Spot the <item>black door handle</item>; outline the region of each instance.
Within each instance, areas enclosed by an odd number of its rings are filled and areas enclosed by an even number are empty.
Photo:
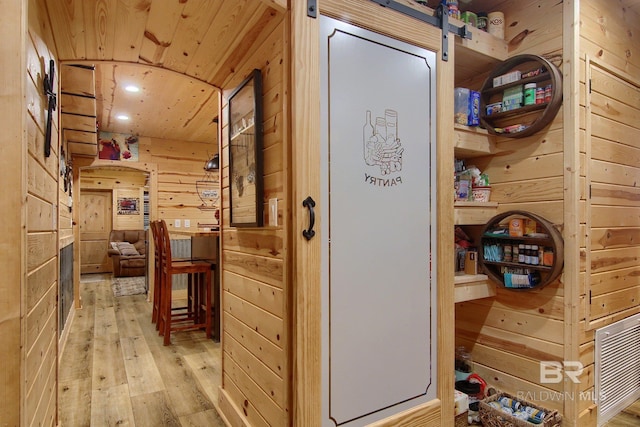
[[[314,208],[316,204],[314,200],[309,195],[302,203],[303,207],[307,207],[309,210],[309,228],[302,231],[303,236],[308,240],[309,240],[315,236],[315,231],[313,230],[315,222],[315,217]]]

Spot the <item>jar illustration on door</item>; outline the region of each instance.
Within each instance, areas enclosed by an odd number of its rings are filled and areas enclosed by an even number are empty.
[[[372,117],[370,109],[366,111],[366,119],[363,128],[363,156],[366,164],[370,166],[379,166],[382,175],[386,175],[393,172],[399,172],[402,168],[402,154],[404,150],[398,137],[398,116],[397,111],[390,109],[385,109],[384,117],[380,116],[376,117],[375,122],[375,127],[372,123]]]

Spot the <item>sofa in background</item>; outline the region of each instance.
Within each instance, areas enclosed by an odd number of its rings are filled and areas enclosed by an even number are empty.
[[[147,232],[144,230],[112,230],[110,234],[108,253],[112,260],[113,266],[113,273],[115,277],[132,276],[142,276],[146,275],[147,258]]]

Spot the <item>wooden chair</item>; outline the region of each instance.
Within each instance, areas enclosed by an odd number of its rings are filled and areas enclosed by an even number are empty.
[[[159,318],[161,287],[160,285],[161,273],[161,251],[162,245],[159,236],[159,221],[153,219],[150,223],[154,245],[154,273],[153,292],[152,323],[156,323],[156,330],[159,330],[158,316]]]
[[[152,321],[156,326],[156,330],[160,330],[160,324],[159,319],[161,295],[162,291],[161,280],[162,268],[161,270],[162,260],[162,252],[163,246],[159,235],[160,233],[160,220],[154,220],[150,222],[150,228],[152,232],[152,236],[154,243],[154,270],[153,295],[152,317]],[[176,262],[207,261],[211,263],[211,259],[183,258],[177,258],[173,257],[171,261]],[[192,306],[195,302],[192,292],[192,288],[191,283],[189,283],[188,292],[188,300]],[[188,279],[192,279],[190,275]],[[164,333],[162,329],[161,334]],[[175,309],[181,309],[179,307]]]
[[[170,333],[174,331],[192,330],[204,328],[207,338],[211,338],[211,272],[215,265],[209,262],[185,260],[176,261],[172,260],[170,242],[168,229],[164,220],[159,220],[156,225],[160,249],[160,283],[159,307],[156,326],[160,334],[164,336],[164,345],[170,344]],[[187,306],[177,307],[172,307],[172,277],[176,274],[189,274]],[[204,320],[201,314],[201,305],[204,305]]]

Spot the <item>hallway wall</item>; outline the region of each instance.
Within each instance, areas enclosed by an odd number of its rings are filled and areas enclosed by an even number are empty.
[[[221,410],[233,426],[247,425],[260,426],[283,426],[289,424],[291,398],[289,393],[291,378],[289,359],[291,340],[289,332],[287,296],[290,292],[285,270],[286,244],[286,231],[282,225],[288,208],[286,173],[286,120],[285,115],[286,81],[285,19],[276,19],[260,35],[256,44],[246,48],[246,53],[235,68],[236,72],[223,87],[222,135],[223,155],[221,179],[224,196],[222,218],[222,254],[223,376],[219,402]],[[263,149],[261,153],[263,164],[265,226],[248,228],[230,227],[229,218],[228,94],[255,68],[262,70],[263,88]],[[266,205],[271,198],[278,198],[278,227],[269,226],[269,210]]]
[[[52,425],[56,422],[57,392],[58,316],[57,291],[59,242],[58,237],[59,205],[57,184],[59,179],[58,146],[58,111],[53,113],[54,117],[51,134],[51,157],[45,158],[43,150],[47,111],[47,100],[43,93],[43,77],[49,73],[49,60],[56,58],[42,3],[35,0],[29,0],[28,5],[28,36],[26,42],[26,75],[25,89],[27,113],[26,120],[28,153],[27,160],[26,183],[26,280],[21,304],[23,321],[21,342],[23,349],[21,364],[23,382],[16,388],[8,388],[11,394],[7,399],[13,403],[9,412],[23,408],[20,425]],[[58,91],[57,70],[55,74],[54,91]],[[18,398],[23,404],[16,403]]]

